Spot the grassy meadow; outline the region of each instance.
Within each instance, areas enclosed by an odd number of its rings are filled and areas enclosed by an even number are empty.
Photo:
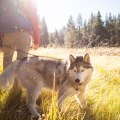
[[[91,82],[88,84],[88,88],[86,93],[88,105],[88,108],[84,111],[80,109],[78,105],[75,101],[73,97],[69,97],[64,103],[62,112],[57,112],[57,108],[55,106],[55,101],[56,97],[54,92],[46,91],[48,90],[43,90],[40,96],[40,100],[36,102],[41,105],[40,106],[39,110],[42,115],[42,120],[120,120],[120,48],[89,48],[75,49],[55,48],[41,48],[35,51],[31,49],[30,54],[32,54],[42,56],[47,56],[51,57],[67,59],[70,53],[74,55],[79,54],[84,55],[85,53],[89,53],[91,58],[91,62],[94,68],[94,73],[93,73]],[[21,99],[17,97],[13,100],[9,100],[10,94],[9,96],[9,91],[4,92],[0,91],[0,120],[34,120],[34,119],[29,112],[26,106],[25,105],[25,98],[24,91],[23,91]],[[2,72],[2,59],[3,57],[2,52],[0,52],[0,72]],[[16,54],[15,53],[13,60],[14,58],[15,60]]]

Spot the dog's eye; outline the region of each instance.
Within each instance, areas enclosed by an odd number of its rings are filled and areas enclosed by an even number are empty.
[[[72,70],[75,72],[77,72],[77,70]]]
[[[84,72],[84,70],[80,70],[80,72]]]
[[[69,69],[71,69],[71,70],[75,67],[71,65]]]

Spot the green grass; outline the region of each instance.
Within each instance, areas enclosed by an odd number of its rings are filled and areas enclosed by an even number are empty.
[[[98,53],[92,49],[89,50],[90,55],[92,56],[91,59],[94,69],[94,71],[91,82],[89,83],[88,88],[86,94],[88,105],[88,109],[84,110],[86,111],[81,111],[81,110],[78,105],[74,100],[73,97],[69,97],[64,103],[62,108],[62,112],[59,112],[57,107],[56,109],[56,96],[54,92],[46,91],[48,90],[43,90],[37,103],[40,104],[40,108],[38,109],[42,115],[42,119],[47,120],[120,120],[120,59],[119,54],[116,53],[115,56],[110,50],[104,49],[108,52],[101,55],[102,51],[101,52],[102,48],[98,49]],[[25,105],[25,96],[23,91],[22,98],[19,100],[15,98],[13,100],[9,100],[9,92],[0,92],[0,120],[29,120],[33,119],[26,106]],[[35,54],[42,55],[51,56],[61,58],[65,58],[70,54],[75,54],[79,52],[79,50],[81,54],[86,52],[82,49],[68,49],[70,50],[64,49],[48,49],[42,48]],[[2,70],[2,66],[1,59],[0,60],[0,73]],[[110,57],[109,55],[109,51],[112,55]],[[30,52],[34,54],[34,51]],[[2,55],[0,55],[0,59],[1,57],[2,59]],[[100,55],[99,53],[100,50]]]
[[[119,88],[120,82],[120,68],[114,70],[108,71],[102,68],[99,68],[100,71],[101,69],[100,76],[98,77],[92,81],[91,80],[90,86],[88,90],[87,95],[88,100],[91,104],[91,108],[92,112],[93,113],[96,120],[112,120],[114,119],[119,120],[120,118],[120,101],[119,103],[120,95],[120,86]]]

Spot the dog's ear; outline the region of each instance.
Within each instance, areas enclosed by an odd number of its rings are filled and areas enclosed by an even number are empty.
[[[70,64],[71,62],[72,64],[75,60],[74,56],[73,55],[69,55]]]
[[[86,63],[90,63],[90,57],[88,53],[87,52],[84,56],[83,61]]]

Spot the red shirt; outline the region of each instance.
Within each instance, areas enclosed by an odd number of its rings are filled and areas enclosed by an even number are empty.
[[[25,10],[25,12],[27,12],[29,20],[30,20],[32,26],[33,32],[32,30],[33,34],[33,37],[34,41],[33,41],[35,45],[39,45],[40,40],[40,36],[39,23],[38,19],[36,6],[34,0],[28,0],[29,4],[28,2],[28,9]]]

